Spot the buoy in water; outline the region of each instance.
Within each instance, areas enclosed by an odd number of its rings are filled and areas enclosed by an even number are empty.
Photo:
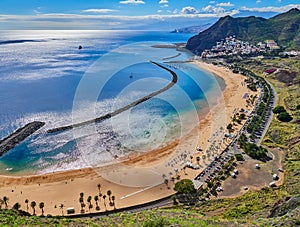
[[[80,44],[78,48],[80,50],[83,48]]]

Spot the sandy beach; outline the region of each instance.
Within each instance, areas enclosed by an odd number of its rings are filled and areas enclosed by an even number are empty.
[[[111,190],[115,198],[115,207],[119,208],[143,203],[158,199],[174,193],[172,189],[174,184],[171,177],[176,178],[177,174],[182,178],[193,178],[200,173],[203,168],[230,142],[229,139],[224,140],[224,132],[227,132],[226,127],[231,121],[233,114],[241,108],[251,111],[251,107],[247,107],[246,99],[242,97],[248,92],[248,95],[255,94],[243,85],[245,77],[241,75],[232,73],[229,69],[223,67],[196,61],[193,64],[224,79],[226,87],[220,100],[214,105],[207,109],[207,113],[198,123],[193,130],[181,138],[155,150],[129,157],[125,160],[120,160],[115,164],[109,166],[98,168],[89,168],[55,173],[36,176],[16,177],[6,176],[0,176],[0,196],[3,197],[4,195],[9,197],[9,207],[12,207],[18,201],[21,205],[21,209],[26,210],[25,198],[29,200],[29,210],[31,213],[30,202],[34,200],[38,205],[41,201],[45,203],[45,214],[61,215],[63,210],[59,208],[60,204],[64,205],[63,211],[66,215],[66,208],[71,207],[75,208],[76,213],[80,212],[79,194],[83,191],[85,204],[88,196],[94,196],[100,194],[96,185],[101,184],[101,193],[106,194],[107,190]],[[109,205],[109,199],[107,195],[105,208],[103,197],[98,201],[101,211],[110,210],[115,208]],[[187,161],[193,162],[196,165],[201,166],[199,170],[186,169],[185,171],[181,170]],[[243,125],[236,125],[234,128],[236,133]],[[196,150],[197,145],[204,150],[198,154]],[[95,201],[92,200],[93,207],[90,212],[95,212]],[[36,210],[37,215],[42,214],[37,204]],[[163,182],[165,178],[169,180],[168,185]],[[88,206],[85,206],[86,213],[89,212]],[[199,155],[200,161],[195,160]],[[210,102],[217,102],[213,100]]]

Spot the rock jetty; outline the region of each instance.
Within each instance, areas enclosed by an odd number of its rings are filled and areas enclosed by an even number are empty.
[[[47,130],[48,133],[56,133],[64,131],[73,129],[74,128],[83,126],[95,123],[98,123],[102,121],[113,117],[135,106],[139,105],[139,104],[148,100],[169,89],[174,86],[177,82],[178,78],[177,74],[173,71],[162,65],[158,63],[150,61],[153,64],[169,72],[172,76],[172,81],[167,85],[159,90],[154,92],[135,101],[126,106],[123,107],[112,112],[94,119],[79,123],[66,126],[59,127]]]
[[[14,132],[5,138],[1,140],[0,141],[0,156],[1,156],[13,148],[18,144],[24,140],[29,136],[39,129],[45,125],[45,123],[43,122],[36,121],[29,123],[22,127],[18,129]]]

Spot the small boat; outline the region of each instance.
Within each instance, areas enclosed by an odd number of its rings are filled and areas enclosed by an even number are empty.
[[[14,169],[10,167],[9,167],[5,169],[7,170],[5,171],[10,171]]]

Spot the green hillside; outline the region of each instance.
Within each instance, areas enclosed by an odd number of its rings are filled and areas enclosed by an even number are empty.
[[[237,39],[243,40],[255,44],[258,42],[268,39],[272,39],[278,42],[279,45],[289,48],[293,48],[300,49],[300,9],[291,9],[290,11],[278,15],[269,19],[265,19],[260,17],[253,17],[255,16],[240,18],[235,18],[228,16],[221,18],[212,26],[208,29],[189,39],[186,48],[197,54],[202,52],[205,49],[210,49],[216,42],[220,41],[226,37],[235,35]]]

